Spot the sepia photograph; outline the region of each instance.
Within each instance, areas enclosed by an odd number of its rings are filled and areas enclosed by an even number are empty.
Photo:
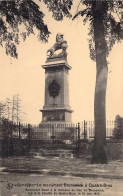
[[[123,0],[0,0],[0,196],[37,196],[41,195],[50,196],[58,195],[63,196],[123,196]]]

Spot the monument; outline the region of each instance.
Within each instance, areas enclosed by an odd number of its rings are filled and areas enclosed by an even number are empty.
[[[57,123],[63,124],[67,123],[65,124],[71,123],[71,118],[72,112],[71,108],[69,104],[69,70],[71,70],[71,66],[68,65],[67,58],[67,54],[66,50],[68,46],[67,45],[67,41],[64,40],[63,35],[64,34],[58,33],[56,36],[56,43],[47,51],[48,55],[47,57],[46,64],[41,66],[44,70],[45,68],[45,96],[44,105],[42,110],[40,110],[42,113],[42,121],[39,125],[48,124],[59,124]]]

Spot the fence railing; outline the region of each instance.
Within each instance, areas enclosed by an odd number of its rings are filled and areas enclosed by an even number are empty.
[[[0,127],[0,139],[2,142],[3,148],[2,146],[3,152],[4,155],[5,153],[9,155],[12,148],[12,152],[16,154],[17,153],[21,151],[21,153],[28,151],[36,147],[37,148],[45,147],[52,148],[59,148],[80,149],[81,145],[83,141],[92,140],[94,139],[94,122],[92,121],[83,121],[82,123],[72,124],[63,123],[41,124],[38,126],[33,127],[28,124],[26,126],[19,123],[19,125],[12,126],[12,130],[8,129],[11,127],[4,127],[3,131],[1,125]],[[116,139],[121,139],[121,143],[123,140],[123,121],[119,123],[120,122],[112,121],[107,121],[106,124],[106,138],[107,140],[111,138],[112,137]]]
[[[95,134],[95,128],[94,121],[82,121],[84,122],[80,123],[80,138],[83,139],[93,139]],[[107,139],[112,137],[113,136],[113,132],[115,125],[115,121],[107,121],[106,124],[106,137]]]
[[[75,124],[65,123],[61,123],[43,124],[39,126],[30,126],[29,124],[27,125],[23,125],[19,123],[12,131],[12,137],[16,138],[25,139],[31,138],[33,141],[33,139],[42,140],[40,139],[49,140],[56,139],[61,140],[59,139],[68,140],[73,140],[78,138],[79,137],[81,139],[93,139],[95,134],[94,133],[95,130],[94,125],[94,121],[83,121],[83,122]],[[107,121],[106,124],[106,137],[107,139],[112,137],[113,135],[114,128],[118,127],[117,126],[115,121]],[[122,127],[123,129],[123,124]],[[78,131],[79,129],[79,133]]]
[[[33,127],[32,130],[31,138],[34,139],[39,139],[49,140],[53,138],[55,139],[59,139],[70,140],[77,139],[78,137],[81,139],[93,139],[95,134],[94,132],[95,130],[94,125],[94,121],[83,121],[82,123],[72,124],[61,123],[51,124],[43,124],[39,126],[41,127]],[[112,137],[113,136],[113,132],[115,125],[115,121],[107,121],[106,124],[106,138],[108,139]]]
[[[69,138],[71,140],[75,138],[76,138],[76,133],[77,125],[73,124],[63,124],[57,123],[55,124],[48,124],[40,125],[40,127],[37,127],[33,129],[32,135],[32,139],[36,139],[35,138],[48,140],[52,138],[57,139],[65,139],[65,140]]]

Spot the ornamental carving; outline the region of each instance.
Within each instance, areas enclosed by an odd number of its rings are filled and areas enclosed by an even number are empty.
[[[56,80],[53,80],[49,85],[48,89],[50,96],[54,98],[58,96],[59,96],[60,90],[60,86],[57,82]]]

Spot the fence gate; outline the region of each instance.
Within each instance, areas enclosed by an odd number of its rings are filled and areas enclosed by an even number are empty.
[[[78,145],[78,124],[64,124],[58,123],[60,124],[46,124],[39,126],[41,127],[34,128],[31,130],[29,131],[31,131],[29,140],[31,145],[36,145],[42,147],[40,146],[46,147],[67,148],[76,148]]]

